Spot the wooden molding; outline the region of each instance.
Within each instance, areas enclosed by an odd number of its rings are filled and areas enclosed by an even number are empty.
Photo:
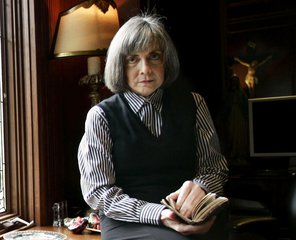
[[[5,52],[4,58],[5,66],[4,78],[6,83],[5,86],[7,98],[4,99],[6,120],[7,125],[5,134],[6,140],[6,160],[9,173],[7,177],[8,203],[8,213],[14,213],[29,221],[33,220],[37,223],[42,223],[42,217],[41,210],[44,204],[44,193],[41,192],[42,184],[42,177],[40,173],[39,130],[38,102],[37,85],[36,53],[35,28],[34,0],[22,1],[22,5],[15,0],[4,0],[4,7],[0,10],[4,11],[5,36],[5,40],[4,44]]]

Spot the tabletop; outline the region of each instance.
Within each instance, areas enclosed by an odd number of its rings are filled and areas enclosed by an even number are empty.
[[[52,231],[56,232],[61,233],[67,236],[67,240],[87,239],[90,240],[101,240],[101,236],[100,233],[91,231],[89,230],[85,230],[81,233],[79,234],[75,234],[73,233],[65,227],[61,227],[45,226],[35,226],[29,229],[30,230],[35,230],[48,231]]]

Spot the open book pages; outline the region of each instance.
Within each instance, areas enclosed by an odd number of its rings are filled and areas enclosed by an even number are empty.
[[[182,219],[189,224],[200,224],[206,221],[211,217],[215,215],[227,204],[228,204],[228,198],[222,196],[218,196],[214,193],[207,193],[201,200],[193,209],[191,218],[188,218],[182,215],[176,208],[176,202],[172,199],[169,198],[160,200],[162,201],[160,202],[173,211]]]

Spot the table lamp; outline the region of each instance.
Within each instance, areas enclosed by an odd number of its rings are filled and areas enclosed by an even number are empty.
[[[88,0],[82,2],[67,10],[60,13],[57,22],[50,54],[52,58],[60,58],[78,56],[89,56],[87,61],[88,67],[88,74],[80,79],[79,84],[82,85],[88,85],[90,88],[89,98],[90,96],[92,106],[96,104],[101,100],[98,91],[100,86],[103,82],[101,67],[101,57],[106,55],[107,49],[113,37],[119,28],[119,21],[117,9],[115,2],[112,0]]]

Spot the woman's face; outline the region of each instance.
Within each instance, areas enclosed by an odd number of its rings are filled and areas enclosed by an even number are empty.
[[[164,80],[164,71],[163,56],[161,51],[153,48],[146,51],[136,52],[132,53],[126,57],[125,62],[126,60],[126,70],[127,82],[132,91],[136,93],[145,97],[149,96],[163,84]]]

